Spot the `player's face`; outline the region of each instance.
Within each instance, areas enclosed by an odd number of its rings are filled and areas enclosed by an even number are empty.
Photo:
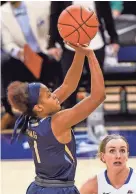
[[[114,167],[114,171],[115,169],[119,169],[122,168],[126,166],[126,163],[128,159],[128,151],[126,142],[122,139],[114,139],[110,140],[107,144],[105,148],[105,153],[103,155],[103,162],[104,160],[108,169],[112,169],[112,171]]]
[[[60,110],[61,108],[59,101],[55,94],[51,93],[50,90],[45,86],[43,84],[40,90],[40,102],[43,107],[43,112],[45,112],[47,114],[51,114],[56,112]]]

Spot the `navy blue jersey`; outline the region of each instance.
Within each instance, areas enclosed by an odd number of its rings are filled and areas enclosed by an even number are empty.
[[[42,119],[38,122],[35,122],[31,124],[31,119],[29,122],[29,127],[26,132],[28,136],[28,141],[30,146],[32,150],[35,166],[36,171],[36,175],[40,177],[45,179],[54,180],[73,181],[75,176],[75,172],[77,163],[76,156],[76,147],[74,135],[72,130],[71,129],[72,136],[72,140],[67,144],[63,144],[58,142],[53,133],[51,127],[51,117],[47,117],[49,118]]]

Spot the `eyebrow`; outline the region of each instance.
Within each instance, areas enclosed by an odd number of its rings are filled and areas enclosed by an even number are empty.
[[[109,149],[112,148],[117,148],[115,147],[112,146],[108,147]]]
[[[113,146],[111,146],[107,148],[110,148],[108,149],[113,148],[117,148]],[[126,146],[122,146],[119,148],[126,148]]]
[[[50,92],[50,91],[47,87],[45,88],[46,92]]]

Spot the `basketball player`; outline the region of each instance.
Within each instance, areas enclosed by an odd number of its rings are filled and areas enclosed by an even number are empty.
[[[105,170],[99,174],[89,180],[82,186],[80,190],[81,194],[136,194],[136,173],[133,169],[128,167],[127,164],[128,157],[129,153],[129,145],[125,137],[118,135],[113,134],[105,137],[101,143],[99,153],[101,161],[105,163],[107,168],[107,170]]]
[[[85,47],[68,45],[72,46],[76,51],[75,58],[66,76],[62,85],[52,93],[49,90],[46,86],[40,83],[29,83],[14,82],[9,85],[8,90],[8,98],[11,105],[22,112],[24,113],[16,122],[14,129],[13,137],[12,141],[16,140],[18,127],[21,127],[21,131],[19,134],[18,139],[24,132],[28,137],[28,141],[33,153],[34,163],[35,163],[36,175],[35,181],[30,185],[27,191],[27,194],[75,194],[79,193],[77,189],[74,185],[75,172],[77,163],[76,158],[76,146],[74,136],[71,127],[76,124],[85,119],[98,105],[102,103],[105,98],[105,90],[103,76],[96,58],[93,51],[87,47]],[[85,55],[87,56],[90,64],[90,69],[92,76],[91,95],[72,108],[60,111],[61,107],[60,105],[71,93],[76,87],[80,77],[83,65]]]

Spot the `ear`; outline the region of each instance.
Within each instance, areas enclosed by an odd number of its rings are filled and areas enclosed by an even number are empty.
[[[127,156],[128,156],[127,161],[128,161],[129,156],[129,152],[128,151]]]
[[[100,159],[104,164],[105,162],[104,153],[102,151],[100,154]]]
[[[42,112],[44,108],[41,104],[38,104],[34,106],[34,111],[37,112]]]

